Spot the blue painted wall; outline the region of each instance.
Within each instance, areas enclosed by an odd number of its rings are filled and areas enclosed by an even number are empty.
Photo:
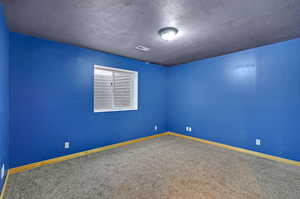
[[[11,118],[11,167],[14,167],[55,157],[128,140],[155,134],[153,130],[154,124],[158,124],[159,132],[165,132],[167,123],[166,116],[167,112],[166,107],[167,98],[165,94],[167,90],[167,68],[109,54],[102,53],[65,44],[44,40],[15,33],[10,33],[11,47]],[[139,111],[131,111],[100,113],[93,113],[93,64],[95,64],[139,71]],[[70,150],[64,150],[64,141],[70,141]]]
[[[172,131],[269,154],[300,161],[300,149],[298,145],[300,126],[300,71],[300,39],[293,40],[194,62],[170,68],[149,64],[135,60],[23,35],[11,32],[10,37],[11,118],[10,155],[10,166],[14,167],[59,156],[154,134],[153,125],[159,124],[159,132]],[[102,113],[93,113],[93,90],[92,86],[93,78],[93,64],[124,68],[139,71],[139,111],[133,111]],[[65,150],[63,146],[65,141],[71,141],[71,149]],[[185,132],[185,125],[191,125],[194,130],[190,133]],[[255,146],[256,137],[262,140],[262,146]],[[7,74],[8,69],[4,68]],[[8,87],[3,86],[4,90]]]
[[[289,41],[252,49],[214,58],[197,61],[170,68],[168,73],[168,125],[170,131],[187,134],[192,136],[252,150],[300,161],[300,149],[299,145],[300,135],[300,54],[300,39]],[[185,125],[192,125],[192,133],[185,132]],[[255,146],[256,137],[262,140],[262,146]]]
[[[9,109],[9,35],[7,27],[4,18],[3,12],[4,12],[2,3],[0,1],[0,170],[3,163],[7,169],[9,166]],[[0,192],[1,192],[4,180],[0,177]]]

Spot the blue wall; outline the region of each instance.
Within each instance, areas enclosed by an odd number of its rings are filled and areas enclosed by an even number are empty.
[[[3,10],[3,6],[0,1],[0,170],[3,163],[7,169],[9,166],[9,157],[8,159],[9,151],[9,53],[9,34],[4,19]],[[0,192],[1,192],[4,179],[1,179],[0,175]]]
[[[165,132],[167,123],[166,116],[166,102],[167,68],[109,54],[102,53],[65,44],[44,40],[15,33],[10,34],[11,47],[11,144],[10,166],[14,167],[59,156],[146,136],[153,135],[154,124],[158,124],[159,132]],[[95,64],[139,71],[139,111],[132,111],[97,113],[93,113],[93,64]],[[70,149],[64,150],[64,141],[70,141]]]
[[[300,46],[300,39],[288,41],[213,58],[197,61],[175,67],[169,68],[168,79],[168,102],[168,130],[226,144],[300,161],[300,149],[299,145],[300,135]],[[192,133],[185,132],[185,125],[192,125]],[[255,142],[256,137],[262,140],[262,146],[256,146]]]
[[[293,40],[190,63],[170,68],[149,64],[135,60],[23,35],[11,32],[10,37],[11,45],[10,49],[11,107],[10,166],[14,167],[59,156],[154,134],[153,127],[155,123],[159,125],[159,132],[172,131],[269,154],[300,161],[300,149],[297,144],[300,137],[300,82],[300,39]],[[93,64],[124,68],[139,71],[139,111],[133,111],[102,113],[93,113],[92,79],[93,75]],[[65,151],[64,147],[64,141],[71,141],[71,148]],[[185,125],[191,125],[194,130],[190,133],[185,132]],[[262,140],[262,146],[255,146],[256,137]],[[2,91],[8,92],[4,82]],[[2,100],[8,103],[5,96]],[[8,115],[7,109],[4,116]],[[8,74],[7,68],[3,67]],[[8,79],[4,77],[1,81]]]

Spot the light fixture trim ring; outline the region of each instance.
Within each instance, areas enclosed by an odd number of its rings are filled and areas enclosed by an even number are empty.
[[[178,32],[178,29],[174,27],[163,27],[165,28],[161,28],[158,32],[160,36],[163,40],[171,40],[175,39],[176,36]],[[164,39],[164,35],[172,33],[171,37],[170,38],[166,38],[166,36]]]

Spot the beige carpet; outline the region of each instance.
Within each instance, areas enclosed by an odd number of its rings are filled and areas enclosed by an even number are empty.
[[[171,136],[164,136],[155,139],[118,148],[52,165],[46,166],[10,176],[9,180],[8,189],[5,195],[5,199],[131,199],[300,199],[300,167],[292,166],[231,151],[194,141]]]

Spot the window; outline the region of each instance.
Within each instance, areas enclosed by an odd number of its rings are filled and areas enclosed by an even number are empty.
[[[94,65],[94,112],[122,111],[129,110],[138,110],[138,73],[134,71],[113,68],[96,65]]]

